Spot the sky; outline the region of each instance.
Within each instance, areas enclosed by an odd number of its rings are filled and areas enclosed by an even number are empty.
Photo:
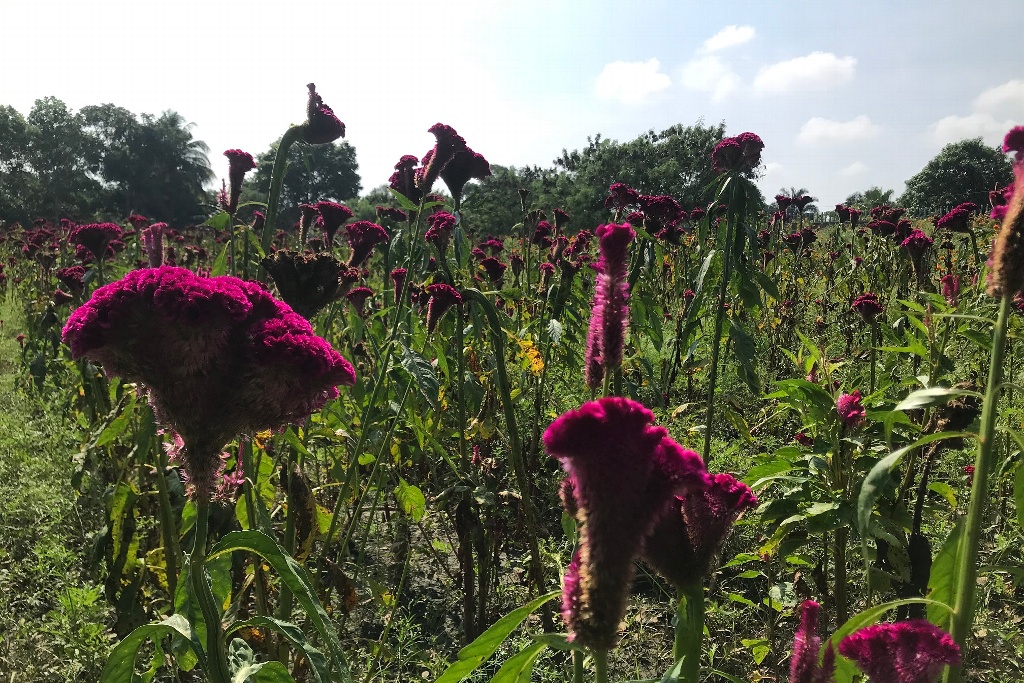
[[[27,114],[38,97],[55,96],[74,108],[111,102],[138,114],[177,110],[211,148],[211,162],[219,179],[228,173],[222,150],[240,148],[256,155],[305,116],[306,84],[311,82],[347,127],[346,138],[356,149],[364,191],[385,183],[402,154],[423,155],[435,143],[427,129],[436,122],[448,123],[493,164],[550,166],[563,149],[581,149],[594,134],[622,141],[676,124],[725,122],[728,136],[752,130],[766,141],[760,187],[769,198],[785,187],[805,188],[826,208],[871,185],[903,193],[905,183],[948,143],[979,136],[994,146],[1011,126],[1024,123],[1024,12],[1011,12],[1008,0],[909,0],[730,2],[567,0],[418,0],[311,1],[216,0],[164,2],[105,0],[0,0],[5,56],[0,75],[0,102]]]

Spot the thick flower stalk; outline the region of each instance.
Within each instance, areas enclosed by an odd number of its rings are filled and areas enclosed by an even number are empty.
[[[839,652],[843,656],[854,661],[872,682],[899,683],[934,683],[946,665],[958,665],[961,659],[959,647],[948,633],[924,620],[912,620],[888,624],[878,624],[860,630],[843,639],[839,646]]]
[[[616,371],[621,364],[628,321],[628,307],[629,285],[627,279],[628,246],[636,235],[630,224],[609,224],[600,226],[595,231],[599,241],[601,257],[597,265],[598,271],[584,362],[585,381],[590,390],[596,390],[604,379]]]
[[[572,502],[567,505],[581,525],[578,554],[566,575],[562,609],[573,639],[594,650],[605,651],[615,646],[618,639],[618,626],[624,614],[635,563],[645,539],[662,515],[667,514],[675,497],[704,486],[708,478],[701,458],[672,441],[664,428],[652,426],[653,413],[635,401],[619,397],[606,397],[559,416],[546,430],[542,439],[549,454],[559,460],[571,481],[562,491]]]
[[[221,449],[238,434],[276,427],[305,417],[338,395],[337,385],[352,385],[356,379],[351,365],[323,339],[314,334],[308,322],[256,284],[229,277],[202,278],[183,268],[165,266],[131,272],[121,280],[99,288],[88,302],[73,312],[62,332],[75,359],[85,357],[100,363],[107,373],[144,384],[158,418],[180,435],[184,447],[180,455],[199,501],[207,501],[213,490]]]

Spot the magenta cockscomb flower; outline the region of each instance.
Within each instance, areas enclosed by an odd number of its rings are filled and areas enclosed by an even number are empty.
[[[319,201],[314,206],[319,215],[315,224],[324,232],[326,249],[330,250],[335,235],[344,223],[353,217],[353,213],[349,207],[339,203],[328,201]]]
[[[671,503],[668,513],[661,517],[645,544],[644,560],[659,573],[679,588],[701,582],[715,570],[719,556],[733,526],[742,513],[756,505],[756,498],[749,487],[728,474],[721,473],[710,477],[706,486],[692,489]]]
[[[1016,126],[1005,135],[1002,147],[1003,153],[1015,153],[1014,159],[1015,164],[1024,164],[1024,126]]]
[[[854,299],[851,307],[861,315],[864,321],[870,324],[874,322],[878,315],[884,312],[884,308],[874,293],[868,292]]]
[[[933,240],[922,231],[918,229],[913,229],[907,237],[902,241],[900,246],[907,250],[913,259],[920,259],[933,244]]]
[[[142,227],[149,222],[148,218],[140,214],[133,213],[125,220],[130,224],[136,229],[138,229]],[[67,220],[62,218],[62,225],[64,220]]]
[[[424,235],[424,239],[436,247],[441,256],[445,255],[456,225],[456,219],[454,215],[445,211],[438,211],[428,217],[427,221],[430,226]]]
[[[435,145],[421,161],[422,167],[421,172],[416,175],[416,187],[424,193],[428,193],[439,176],[458,153],[469,151],[465,141],[450,125],[436,123],[427,130],[435,136],[436,141]]]
[[[859,390],[855,390],[849,394],[842,394],[837,400],[836,409],[837,413],[844,425],[849,428],[857,428],[866,416],[866,411],[861,402],[862,398]]]
[[[249,171],[256,168],[256,164],[251,154],[238,149],[229,149],[224,152],[224,156],[227,157],[229,163],[228,194],[226,211],[233,216],[237,209],[245,174]]]
[[[393,174],[389,177],[389,187],[416,204],[420,202],[424,194],[416,185],[416,174],[419,158],[412,155],[403,155],[395,165]]]
[[[744,132],[735,137],[742,150],[744,170],[751,170],[757,167],[761,161],[761,155],[765,146],[763,141],[758,135],[751,132]]]
[[[158,419],[172,427],[184,442],[183,461],[199,499],[210,497],[219,455],[224,445],[239,433],[274,428],[310,414],[338,395],[337,385],[352,385],[356,379],[351,365],[323,339],[314,334],[308,322],[257,284],[230,277],[202,278],[185,269],[166,266],[134,271],[118,281],[99,288],[89,301],[72,313],[62,332],[74,359],[85,357],[101,364],[106,372],[145,385]]]
[[[604,202],[604,207],[613,208],[620,211],[629,206],[637,203],[640,193],[624,183],[617,182],[610,185],[609,189],[609,193]]]
[[[168,227],[166,223],[160,222],[153,224],[146,228],[140,229],[141,236],[144,249],[146,253],[148,265],[152,268],[160,267],[163,263],[164,253],[164,232]]]
[[[507,265],[491,255],[482,260],[480,264],[486,274],[488,279],[492,285],[500,286]]]
[[[111,242],[118,239],[122,234],[121,228],[112,222],[80,225],[71,232],[69,239],[70,243],[84,247],[96,260],[102,260],[107,256],[108,248]]]
[[[779,210],[785,213],[788,208],[793,204],[793,198],[787,195],[779,194],[774,197],[774,198]]]
[[[835,206],[835,210],[839,219],[841,223],[849,222],[850,218],[850,208],[842,204],[838,204]]]
[[[466,183],[471,179],[481,180],[491,175],[490,165],[484,156],[467,147],[463,150],[456,151],[450,160],[440,172],[440,177],[448,188],[454,200],[459,203]]]
[[[629,313],[628,305],[629,287],[627,280],[627,266],[628,246],[636,235],[630,224],[609,224],[600,226],[594,231],[598,238],[601,256],[598,266],[598,271],[584,363],[585,378],[589,388],[593,389],[621,365]],[[599,378],[595,373],[594,367],[597,363],[603,368]]]
[[[453,287],[445,283],[436,283],[426,286],[425,291],[429,297],[427,305],[426,323],[429,334],[434,331],[440,319],[452,306],[463,303],[461,294]]]
[[[830,645],[820,665],[818,657],[822,639],[817,635],[820,605],[812,600],[807,600],[800,606],[800,623],[794,635],[793,654],[790,663],[790,672],[789,683],[830,683],[834,682],[835,652]]]
[[[570,222],[570,216],[566,211],[560,208],[555,208],[553,211],[554,222],[556,230],[560,230]]]
[[[575,515],[581,524],[578,560],[567,578],[563,609],[572,637],[583,645],[603,651],[615,646],[634,571],[634,564],[646,537],[662,515],[667,513],[675,496],[705,485],[707,477],[701,458],[694,453],[682,449],[669,438],[665,428],[653,426],[653,413],[637,402],[621,397],[608,397],[587,403],[557,418],[546,430],[542,439],[549,454],[559,460],[569,477]]]
[[[365,307],[367,300],[373,296],[373,291],[367,287],[360,287],[350,290],[346,295],[347,299],[356,313],[361,318],[365,317],[367,312]]]
[[[972,211],[962,206],[958,206],[953,209],[939,218],[936,224],[936,228],[949,230],[953,232],[966,233],[970,231],[970,225],[969,223]]]
[[[803,195],[793,198],[793,203],[797,208],[802,213],[806,207],[815,201],[815,198],[809,195]]]
[[[895,683],[934,683],[947,665],[958,665],[961,660],[960,648],[948,633],[924,620],[912,620],[888,624],[877,624],[860,630],[844,638],[839,644],[839,654],[854,661],[861,670],[868,675],[871,681],[881,681]]]
[[[407,269],[399,267],[391,271],[390,276],[393,281],[394,287],[394,301],[397,304],[401,298],[405,283],[407,274]]]
[[[510,256],[510,267],[514,277],[518,280],[525,266],[525,260],[519,253],[513,252]]]
[[[345,124],[339,120],[330,107],[324,103],[321,97],[317,92],[315,84],[309,83],[307,87],[309,92],[307,107],[307,120],[302,126],[302,136],[305,142],[312,144],[324,144],[332,142],[345,136]]]
[[[735,138],[727,137],[718,143],[713,150],[712,154],[713,170],[717,173],[721,173],[729,171],[737,171],[741,169],[743,158],[743,152],[739,143]]]
[[[940,278],[941,292],[943,296],[951,306],[956,306],[958,302],[958,298],[960,290],[960,279],[958,275],[954,274],[946,274]]]
[[[347,265],[351,267],[359,267],[365,262],[376,245],[387,241],[389,237],[385,229],[380,225],[367,221],[358,221],[345,226],[347,234],[347,240],[351,250]]]
[[[85,267],[78,265],[58,269],[55,274],[58,280],[73,294],[79,294],[83,292],[85,288],[85,284],[83,281],[86,271]],[[2,266],[0,266],[0,272],[2,272]]]

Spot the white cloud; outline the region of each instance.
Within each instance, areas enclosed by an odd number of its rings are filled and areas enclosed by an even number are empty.
[[[929,133],[933,142],[939,146],[970,138],[982,137],[986,143],[993,145],[999,144],[1007,131],[1022,122],[1021,112],[1024,108],[1024,80],[1012,80],[1003,84],[983,91],[972,102],[973,113],[964,116],[950,115],[938,120],[930,126]]]
[[[703,52],[714,52],[738,45],[748,42],[754,38],[756,33],[754,27],[747,25],[740,26],[736,25],[728,25],[703,43],[702,48]]]
[[[844,143],[857,142],[875,137],[880,132],[881,127],[871,122],[869,117],[862,115],[846,122],[836,121],[819,117],[813,117],[802,126],[797,137],[798,142],[811,145],[815,144]]]
[[[853,177],[861,175],[868,171],[869,167],[862,162],[857,161],[839,170],[839,175],[846,177]]]
[[[737,74],[717,56],[711,55],[694,59],[683,66],[680,76],[680,80],[685,87],[694,90],[711,93],[713,101],[720,101],[739,87],[740,80]]]
[[[640,104],[645,102],[651,95],[666,89],[672,84],[669,75],[660,72],[660,61],[654,57],[645,62],[629,62],[617,61],[606,64],[596,81],[595,92],[599,98],[617,101],[624,104]]]
[[[853,77],[857,60],[852,56],[838,57],[832,53],[816,51],[805,56],[769,65],[761,68],[755,78],[753,84],[755,90],[762,93],[783,93],[798,89],[821,89],[847,81]]]

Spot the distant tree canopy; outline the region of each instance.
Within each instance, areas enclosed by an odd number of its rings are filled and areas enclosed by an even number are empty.
[[[873,186],[864,191],[858,191],[848,196],[844,202],[846,206],[864,211],[870,211],[870,209],[880,206],[892,204],[894,192],[893,190],[883,190],[881,187]]]
[[[961,202],[970,201],[982,207],[987,204],[989,190],[1009,184],[1013,179],[1011,162],[998,148],[988,147],[980,137],[949,144],[919,172],[906,182],[906,190],[898,202],[916,216],[942,214]]]
[[[157,220],[181,224],[201,219],[203,202],[207,200],[203,185],[212,179],[206,144],[193,138],[190,124],[174,111],[166,111],[158,117],[136,114],[111,104],[86,107],[76,113],[55,96],[38,99],[26,118],[10,106],[0,106],[0,221],[26,221],[37,217],[85,219],[92,216],[120,219],[131,213],[140,213]]]
[[[715,175],[711,165],[711,154],[716,144],[724,137],[725,125],[706,126],[699,122],[691,126],[678,124],[660,132],[649,131],[624,144],[595,135],[582,150],[565,151],[554,162],[554,168],[527,167],[519,168],[491,165],[492,176],[467,187],[463,206],[471,225],[485,231],[505,232],[521,219],[519,188],[530,190],[528,206],[550,209],[556,207],[566,210],[571,217],[573,226],[590,229],[609,220],[610,214],[602,205],[612,183],[623,182],[646,195],[672,195],[686,211],[710,201],[706,191]]]
[[[282,188],[278,227],[288,227],[298,220],[300,213],[299,205],[323,201],[347,202],[357,197],[362,187],[359,174],[355,148],[346,141],[320,145],[310,145],[300,142],[293,145],[288,152],[288,165]],[[250,180],[252,191],[259,191],[258,200],[265,200],[270,188],[271,178],[280,138],[256,158],[257,168]],[[258,198],[252,194],[246,194],[243,198]]]

